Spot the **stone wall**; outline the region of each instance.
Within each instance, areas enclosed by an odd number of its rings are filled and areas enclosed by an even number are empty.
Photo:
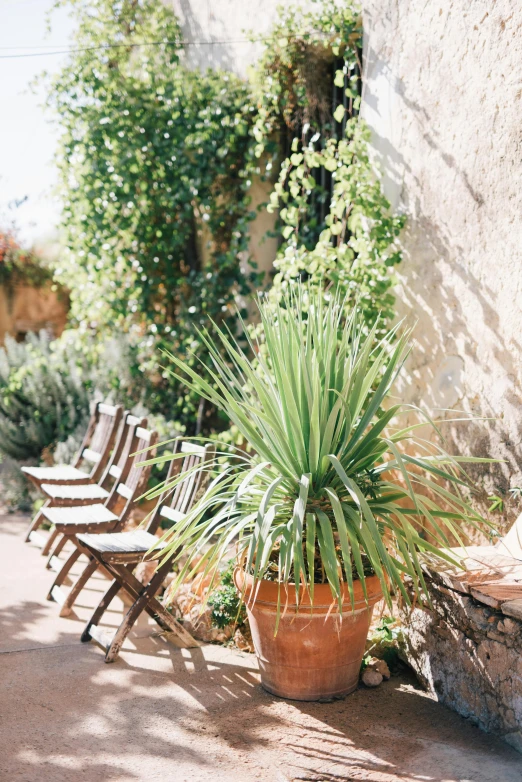
[[[60,295],[49,287],[39,288],[23,285],[12,288],[5,286],[0,286],[0,346],[4,343],[6,332],[18,339],[22,339],[27,332],[38,332],[45,329],[54,337],[60,336],[66,324],[69,304],[67,296],[63,291]]]
[[[403,653],[422,683],[444,703],[486,731],[499,735],[522,753],[522,621],[505,615],[477,602],[470,596],[454,591],[440,583],[432,585],[431,593],[433,604],[432,610],[416,609],[402,615],[405,625]]]

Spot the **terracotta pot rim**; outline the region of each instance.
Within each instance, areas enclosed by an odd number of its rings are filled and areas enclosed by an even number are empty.
[[[338,608],[337,601],[333,598],[329,584],[314,584],[314,603],[311,603],[309,590],[302,586],[299,604],[295,599],[296,587],[295,583],[282,584],[278,582],[261,579],[258,583],[256,598],[251,605],[271,607],[278,604],[276,594],[282,586],[281,608],[301,607],[314,610]],[[383,594],[379,580],[376,574],[365,578],[367,590],[367,600],[364,596],[360,579],[354,579],[354,598],[353,605],[347,583],[343,582],[343,596],[342,605],[351,610],[373,606],[382,599]],[[252,575],[246,574],[242,566],[238,564],[234,569],[233,579],[236,587],[244,596],[247,607],[254,583]]]

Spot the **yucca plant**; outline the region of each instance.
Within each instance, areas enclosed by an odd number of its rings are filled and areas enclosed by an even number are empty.
[[[169,355],[173,375],[223,411],[242,434],[256,455],[237,452],[224,466],[218,462],[223,453],[216,453],[216,474],[196,507],[164,537],[163,558],[178,550],[178,559],[191,555],[179,572],[180,581],[190,574],[192,560],[204,565],[207,573],[216,573],[221,561],[230,557],[230,545],[237,544],[239,561],[256,582],[266,578],[303,587],[313,601],[314,584],[327,582],[341,610],[342,592],[347,587],[353,601],[353,580],[359,579],[365,592],[365,576],[376,574],[389,605],[392,592],[401,593],[406,602],[411,601],[403,580],[408,576],[414,592],[421,601],[426,592],[423,565],[456,561],[448,549],[455,540],[465,545],[465,529],[482,527],[487,524],[462,496],[462,489],[471,487],[461,464],[478,459],[450,456],[439,446],[415,436],[419,423],[403,425],[400,418],[412,408],[393,403],[391,393],[409,350],[410,332],[399,325],[377,340],[378,324],[364,337],[357,311],[346,314],[346,302],[333,294],[329,302],[301,285],[294,294],[288,294],[278,306],[259,304],[263,345],[250,341],[250,356],[239,347],[233,335],[216,327],[200,335],[213,359],[212,385],[175,355]],[[438,428],[425,414],[421,423]]]

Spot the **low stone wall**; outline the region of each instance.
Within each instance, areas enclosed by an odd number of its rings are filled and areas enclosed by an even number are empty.
[[[402,616],[405,626],[403,653],[422,683],[442,702],[476,724],[485,731],[498,735],[522,753],[522,622],[477,602],[471,596],[452,590],[443,584],[432,581],[430,589],[433,603],[432,610],[416,608]]]

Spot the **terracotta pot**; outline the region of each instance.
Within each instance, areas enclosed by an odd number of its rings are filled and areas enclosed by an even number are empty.
[[[278,583],[261,580],[254,605],[250,602],[254,580],[238,567],[233,574],[238,591],[243,591],[254,645],[259,664],[262,686],[270,693],[285,698],[308,701],[344,696],[356,689],[367,636],[374,606],[383,596],[378,578],[374,576],[366,578],[368,605],[365,600],[360,582],[354,581],[354,608],[353,612],[347,587],[344,594],[342,618],[336,602],[332,608],[332,595],[329,586],[316,584],[314,588],[314,606],[310,605],[309,595],[304,592],[296,613],[295,586],[281,587],[281,614],[278,630],[275,636],[278,595]],[[283,609],[288,596],[288,607],[283,617]]]

